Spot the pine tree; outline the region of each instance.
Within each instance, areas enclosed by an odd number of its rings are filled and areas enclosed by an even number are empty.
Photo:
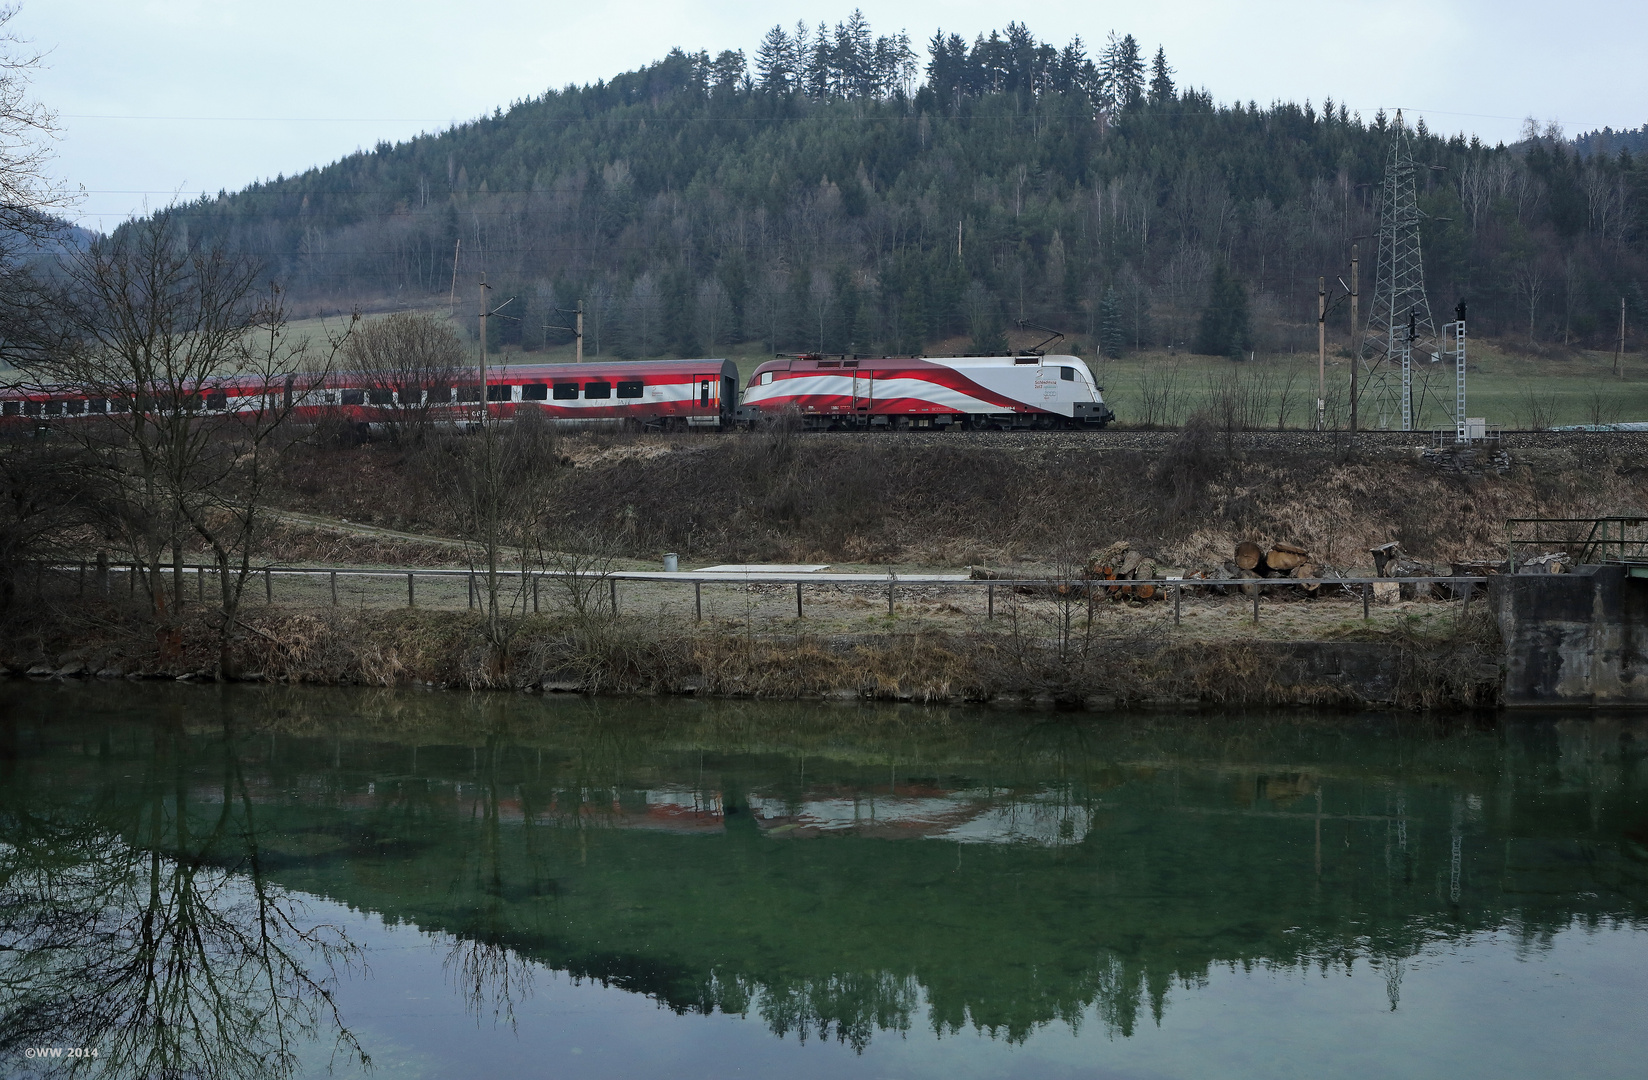
[[[1226,356],[1234,360],[1244,359],[1253,346],[1247,295],[1243,284],[1221,265],[1215,271],[1207,306],[1202,314],[1193,351],[1202,355]]]
[[[1172,79],[1173,70],[1168,66],[1165,56],[1165,50],[1159,46],[1152,64],[1152,76],[1149,86],[1149,100],[1151,104],[1159,105],[1174,99],[1175,85]]]
[[[775,25],[765,35],[756,56],[756,68],[761,89],[781,95],[790,92],[796,84],[798,61],[795,46],[781,25]]]
[[[1098,346],[1105,358],[1118,359],[1122,356],[1126,338],[1120,301],[1113,286],[1107,288],[1100,302],[1098,314]]]

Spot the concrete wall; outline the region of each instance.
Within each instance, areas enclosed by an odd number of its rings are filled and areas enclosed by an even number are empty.
[[[1583,566],[1568,574],[1522,574],[1491,578],[1489,594],[1505,643],[1504,701],[1508,706],[1563,705],[1581,706],[1648,704],[1648,580],[1629,578],[1624,566]]]

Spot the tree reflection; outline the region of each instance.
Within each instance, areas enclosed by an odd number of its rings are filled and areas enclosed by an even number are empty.
[[[184,766],[180,729],[158,730],[146,772],[137,787],[113,783],[74,789],[94,792],[78,803],[57,803],[51,786],[11,772],[0,790],[0,1052],[19,1062],[27,1046],[95,1048],[97,1057],[35,1062],[41,1073],[144,1077],[283,1078],[297,1070],[300,1052],[323,1033],[333,1034],[333,1059],[369,1064],[368,1056],[339,1014],[333,991],[338,973],[361,964],[362,953],[339,926],[315,922],[301,897],[270,882],[261,868],[253,804],[242,777],[231,730],[222,743],[222,772],[214,783],[197,783]]]

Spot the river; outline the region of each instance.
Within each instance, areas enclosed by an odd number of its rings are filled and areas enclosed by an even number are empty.
[[[1639,1076],[1648,1011],[1648,718],[1515,715],[1497,722],[1308,713],[1116,716],[898,707],[133,683],[10,683],[0,684],[0,1074],[250,1077],[373,1076],[731,1077],[1450,1077]]]

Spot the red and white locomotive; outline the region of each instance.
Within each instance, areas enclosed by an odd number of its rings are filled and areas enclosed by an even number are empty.
[[[1099,428],[1115,418],[1086,364],[1076,356],[1031,354],[1009,356],[929,358],[803,355],[766,362],[755,371],[745,391],[739,418],[751,422],[786,412],[799,415],[804,425],[812,428],[965,426],[975,429],[1074,427]]]

